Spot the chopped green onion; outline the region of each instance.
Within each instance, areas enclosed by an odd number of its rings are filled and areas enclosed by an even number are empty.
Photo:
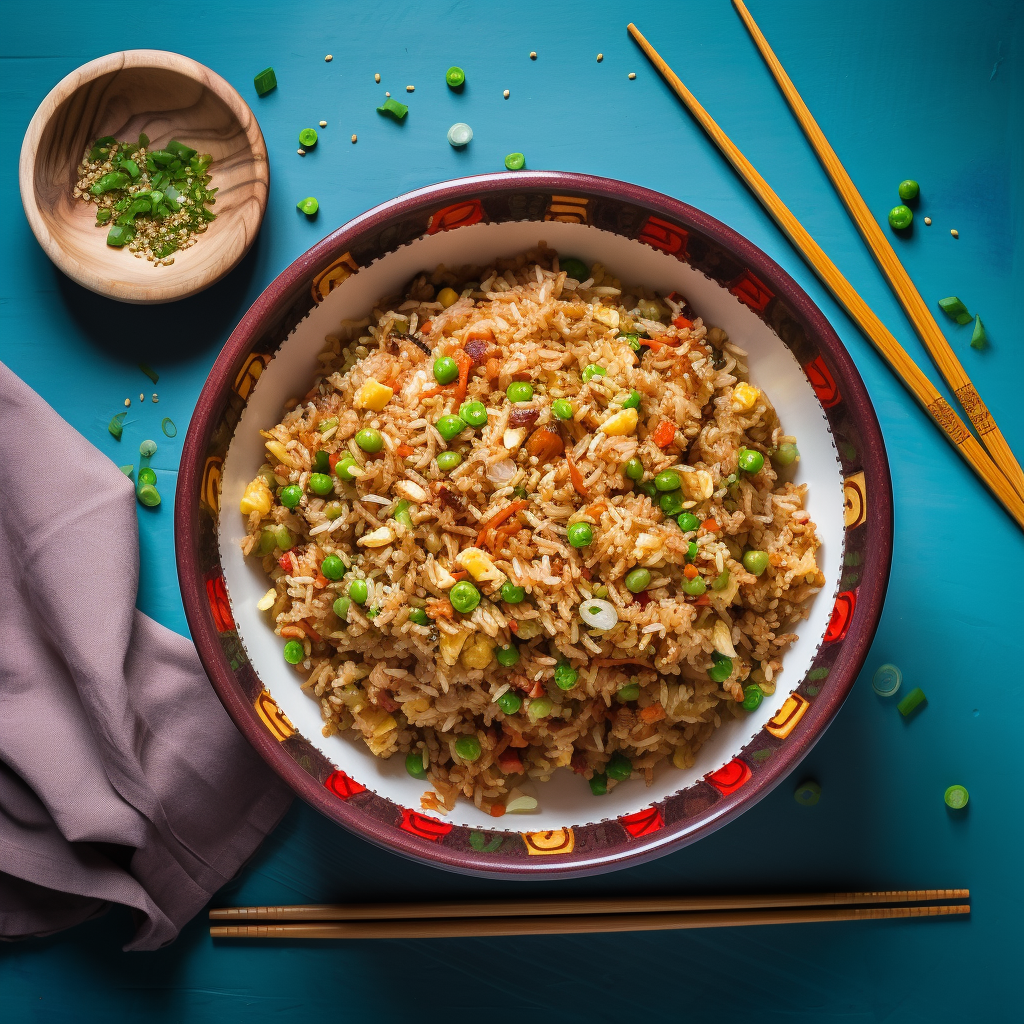
[[[89,190],[90,194],[98,196],[110,191],[123,188],[129,183],[129,175],[119,171],[114,171],[106,174],[93,183]]]
[[[130,465],[119,466],[120,471],[127,477],[130,479],[133,477],[134,471],[134,467]]]
[[[124,159],[119,162],[118,166],[128,174],[132,181],[138,180],[141,175],[140,169],[137,163],[131,159]]]
[[[120,440],[122,436],[123,430],[122,423],[128,412],[120,412],[113,417],[108,425],[108,431],[115,439]]]
[[[389,115],[400,121],[405,117],[408,111],[408,106],[397,101],[390,97],[385,100],[384,104],[376,108],[378,113]]]
[[[525,157],[523,153],[519,152],[514,152],[509,154],[505,157],[504,162],[506,169],[513,171],[525,168]]]
[[[145,375],[149,377],[155,385],[159,379],[159,374],[154,370],[145,364],[139,364],[139,368]]]
[[[920,688],[916,688],[911,691],[899,702],[897,706],[902,716],[907,717],[921,705],[926,703],[926,696]]]
[[[155,485],[157,478],[155,471],[150,466],[140,468],[138,476],[139,486],[150,485]]]
[[[107,223],[110,219],[112,215],[112,211],[109,209],[100,209],[96,215],[96,226],[101,226]]]
[[[794,799],[799,803],[805,806],[811,806],[815,805],[819,802],[821,794],[821,788],[820,784],[813,780],[806,780],[798,785],[794,793]]]
[[[312,128],[301,129],[298,136],[300,145],[305,148],[310,148],[317,144],[318,138],[316,130]]]
[[[938,304],[945,313],[959,324],[963,325],[970,322],[972,318],[966,307],[958,297],[951,296],[946,298],[939,300]]]
[[[149,439],[148,439],[141,442],[139,450],[141,455],[148,458],[157,452],[157,443]]]
[[[972,348],[979,350],[983,348],[987,340],[987,335],[985,329],[979,316],[976,316],[970,344]]]
[[[116,225],[110,228],[106,241],[107,245],[115,247],[122,247],[129,243],[135,237],[136,231],[129,225]]]
[[[161,502],[161,497],[155,486],[151,484],[146,484],[139,489],[137,493],[138,499],[142,504],[148,507],[153,507],[158,506]]]
[[[277,80],[273,67],[269,67],[254,76],[254,85],[257,92],[258,96],[262,97],[277,87]]]
[[[174,154],[183,160],[188,160],[197,155],[197,151],[173,139],[167,143],[166,149]]]
[[[872,687],[876,694],[885,697],[893,696],[900,688],[902,680],[902,674],[899,668],[892,664],[882,664],[875,672],[872,679]]]
[[[318,200],[314,197],[309,196],[299,201],[296,205],[298,210],[311,217],[317,213],[319,208]]]
[[[169,417],[165,417],[161,423],[161,428],[165,436],[172,437],[176,436],[177,431],[174,422]]]
[[[956,810],[961,809],[967,805],[969,798],[969,794],[965,787],[958,785],[952,785],[945,790],[944,801],[949,808]]]

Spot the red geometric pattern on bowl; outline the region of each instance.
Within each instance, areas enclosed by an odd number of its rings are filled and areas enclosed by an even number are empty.
[[[327,816],[388,849],[462,871],[502,876],[590,874],[645,860],[691,842],[736,816],[767,792],[796,766],[837,712],[863,664],[881,612],[892,550],[892,495],[884,447],[870,400],[853,362],[823,315],[782,269],[748,241],[707,215],[663,195],[621,182],[570,173],[522,171],[445,182],[393,200],[336,230],[288,268],[260,297],[229,339],[208,378],[184,443],[175,506],[175,536],[179,575],[187,618],[203,663],[226,709],[258,752],[301,796]],[[803,366],[836,440],[846,486],[845,553],[858,568],[858,584],[840,594],[827,636],[805,677],[776,714],[735,759],[703,779],[652,806],[614,820],[539,832],[486,832],[455,825],[394,804],[340,770],[297,733],[282,741],[279,720],[267,721],[251,698],[263,689],[237,638],[222,579],[217,540],[221,466],[247,395],[290,330],[342,280],[418,237],[482,222],[549,220],[595,225],[671,254],[732,292],[781,338]]]

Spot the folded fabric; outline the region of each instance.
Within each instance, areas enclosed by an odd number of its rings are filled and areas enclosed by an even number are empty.
[[[292,795],[236,730],[211,687],[192,644],[134,608],[140,565],[133,483],[0,362],[0,435],[4,440],[5,465],[0,484],[0,938],[47,934],[97,915],[112,901],[135,910],[139,927],[127,949],[154,949],[168,942],[249,857],[287,809]],[[60,452],[61,473],[59,502],[39,471],[40,453]]]

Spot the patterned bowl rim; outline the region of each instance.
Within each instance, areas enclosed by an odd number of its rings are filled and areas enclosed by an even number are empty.
[[[825,731],[847,697],[866,658],[881,615],[892,560],[893,506],[890,474],[882,435],[869,395],[851,357],[823,313],[795,281],[763,251],[725,224],[676,199],[631,183],[573,172],[526,171],[477,175],[426,186],[376,206],[333,231],[288,266],[253,303],[224,345],[201,392],[183,446],[174,513],[176,559],[186,618],[202,662],[221,701],[241,732],[278,775],[311,806],[360,836],[401,855],[463,873],[500,877],[572,877],[608,871],[648,861],[712,833],[764,797],[792,772]],[[754,775],[737,759],[713,774],[717,777],[736,764],[745,772],[742,788],[727,778],[714,783],[722,798],[694,817],[667,823],[656,806],[622,819],[622,838],[591,852],[557,857],[514,857],[427,841],[410,829],[365,814],[356,803],[338,797],[304,770],[265,726],[239,686],[220,643],[199,560],[200,498],[207,447],[241,365],[271,323],[281,319],[316,274],[351,249],[357,239],[416,213],[475,198],[527,193],[568,194],[623,202],[701,233],[739,260],[782,299],[827,360],[843,400],[864,441],[860,456],[869,500],[864,518],[868,540],[851,622],[829,674],[829,683],[789,742]],[[658,817],[657,830],[647,831],[646,811]],[[408,818],[424,817],[393,806]]]

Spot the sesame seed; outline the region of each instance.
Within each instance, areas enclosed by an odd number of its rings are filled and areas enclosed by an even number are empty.
[[[381,77],[379,73],[375,73],[374,78],[376,83],[378,83],[381,81]]]
[[[932,221],[930,217],[925,217],[923,222],[927,225],[931,225]]]
[[[391,95],[389,91],[386,91],[385,95],[387,99],[388,98],[391,96]]]
[[[325,62],[330,62],[334,59],[332,54],[328,54],[324,57]]]
[[[506,89],[503,93],[503,98],[508,99],[510,95],[510,90]]]
[[[131,403],[131,399],[127,397],[124,401],[125,408],[130,407]]]
[[[354,134],[351,137],[351,141],[353,144],[357,142],[357,136],[358,135]]]
[[[415,90],[415,86],[411,85],[407,85],[406,87],[406,91],[410,93],[414,91]]]
[[[960,237],[959,236],[958,230],[954,229],[951,229],[950,234],[951,232],[952,237],[956,238]]]
[[[144,394],[140,392],[139,398],[140,402],[144,402],[145,398]]]
[[[531,51],[529,56],[531,60],[536,60],[537,58],[537,52],[535,51]]]
[[[628,74],[628,79],[631,80],[635,80],[636,76],[636,74],[632,72]]]
[[[604,57],[603,53],[598,53],[597,56],[597,62],[602,62],[604,58]]]
[[[300,148],[298,149],[297,150],[297,154],[301,156],[302,156],[306,155],[306,151],[304,149]]]
[[[321,120],[318,125],[322,128],[327,126],[327,121],[325,120]]]
[[[152,399],[151,399],[153,403],[158,403],[159,401],[158,395],[157,393],[153,393],[152,395]]]

